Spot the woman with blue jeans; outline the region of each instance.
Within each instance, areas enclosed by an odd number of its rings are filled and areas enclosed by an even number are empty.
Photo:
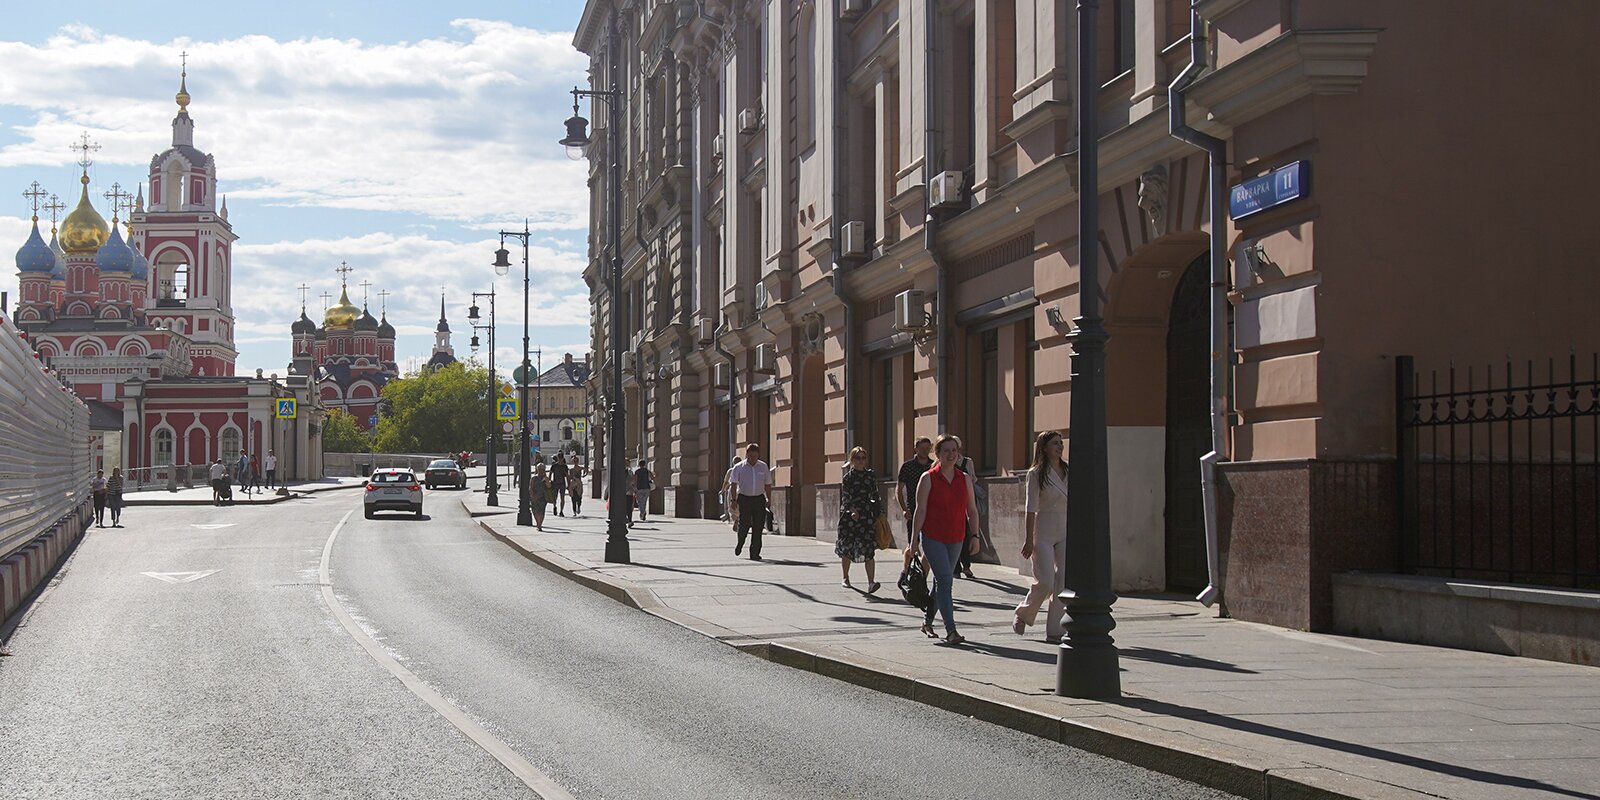
[[[946,632],[945,643],[955,645],[964,643],[965,639],[956,631],[952,593],[954,573],[967,539],[968,520],[972,521],[975,536],[970,540],[975,546],[981,539],[972,477],[956,467],[960,454],[960,441],[951,435],[942,435],[935,442],[935,465],[919,479],[913,529],[915,533],[908,548],[912,557],[923,551],[930,570],[934,576],[934,596],[921,631],[931,638],[937,638],[932,626],[935,609],[942,617]]]

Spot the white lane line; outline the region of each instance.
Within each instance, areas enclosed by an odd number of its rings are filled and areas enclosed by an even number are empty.
[[[155,572],[143,572],[139,574],[165,582],[174,584],[189,583],[209,576],[218,573],[220,569],[185,572],[161,573]]]
[[[336,538],[354,511],[349,511],[341,518],[326,541],[322,553],[319,574],[322,596],[329,609],[351,637],[356,640],[371,657],[401,681],[404,686],[500,763],[543,800],[575,800],[572,796],[513,749],[499,740],[391,656],[383,646],[364,631],[336,599],[330,579],[331,551]]]

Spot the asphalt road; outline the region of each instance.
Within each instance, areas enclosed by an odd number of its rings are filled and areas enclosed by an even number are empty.
[[[1073,798],[1214,798],[1220,793],[977,721],[757,659],[600,596],[534,565],[479,530],[447,490],[428,493],[428,520],[393,515],[363,520],[356,492],[335,492],[267,507],[130,508],[124,529],[91,530],[54,587],[8,642],[14,655],[0,660],[0,785],[6,798],[215,797],[519,798],[540,796],[369,653],[339,619],[346,614],[380,645],[379,653],[448,702],[447,708],[577,798],[969,798],[991,796]],[[346,517],[328,555],[332,593],[344,614],[329,610],[319,577],[324,545]]]

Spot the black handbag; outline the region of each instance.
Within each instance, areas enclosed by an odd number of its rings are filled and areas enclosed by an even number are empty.
[[[931,597],[928,586],[926,569],[922,558],[919,554],[902,573],[897,583],[898,587],[907,603],[920,610],[927,611],[931,605]]]

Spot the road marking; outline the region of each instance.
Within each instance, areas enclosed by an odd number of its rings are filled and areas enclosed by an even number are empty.
[[[141,574],[167,583],[176,584],[193,582],[217,573],[218,569],[201,571],[163,573],[153,572],[143,572]]]
[[[234,526],[238,523],[221,523],[219,524],[192,524],[191,527],[203,530],[216,530]]]
[[[330,576],[330,564],[332,548],[337,537],[352,514],[353,510],[346,513],[336,525],[324,545],[319,570],[319,580],[324,601],[345,630],[376,661],[402,682],[404,686],[505,767],[519,780],[543,800],[576,800],[571,795],[513,749],[492,735],[462,710],[453,705],[390,655],[382,645],[361,629],[335,596]]]

